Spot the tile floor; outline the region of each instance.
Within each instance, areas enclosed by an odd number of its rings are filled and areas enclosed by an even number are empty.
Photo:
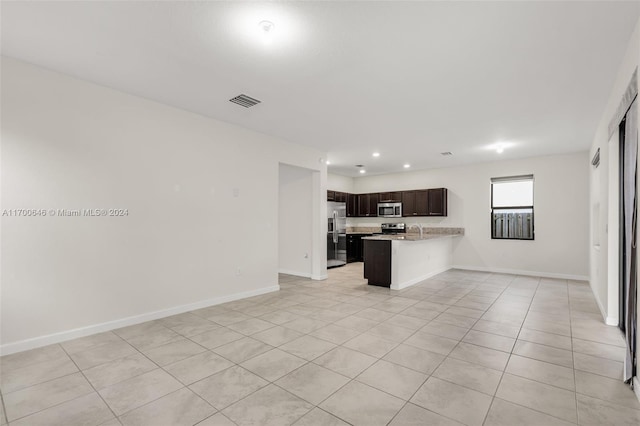
[[[625,346],[618,329],[604,325],[587,283],[452,270],[400,292],[366,285],[362,278],[362,263],[329,271],[330,279],[320,282],[283,275],[279,292],[233,302],[1,358],[2,425],[154,425],[388,425],[640,425],[640,404],[631,390],[620,381]]]

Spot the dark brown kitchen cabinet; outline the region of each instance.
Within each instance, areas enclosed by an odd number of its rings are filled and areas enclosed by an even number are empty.
[[[363,239],[364,276],[368,281],[368,285],[373,285],[386,287],[390,287],[391,283],[391,255],[392,245],[390,240],[373,240]]]
[[[385,192],[379,193],[379,202],[401,202],[402,200],[402,192],[398,191],[394,192]]]
[[[428,202],[428,190],[415,190],[415,211],[417,216],[425,216],[429,215]]]
[[[373,234],[347,234],[347,263],[358,262],[364,262],[363,251],[363,242],[362,238],[366,236],[370,236]]]
[[[345,194],[347,195],[346,206],[346,211],[347,217],[357,217],[358,215],[358,196],[355,194]]]
[[[429,189],[427,197],[428,199],[428,216],[447,216],[447,188],[438,188],[436,189]]]
[[[412,216],[416,215],[415,212],[415,191],[402,191],[402,208],[403,216]]]
[[[371,193],[367,194],[358,194],[358,212],[357,217],[370,217],[377,216],[378,193]]]
[[[369,194],[358,194],[357,197],[357,217],[362,217],[369,216]]]
[[[424,189],[405,191],[359,194],[352,194],[331,190],[327,190],[327,201],[346,202],[347,217],[377,217],[377,204],[380,202],[402,202],[403,216],[407,217],[418,216],[447,216],[448,212],[448,194],[446,188],[437,188],[435,189]]]
[[[369,194],[369,210],[370,216],[376,216],[377,218],[377,207],[379,200],[379,194],[377,193],[372,193],[374,194]]]
[[[403,191],[402,194],[403,212],[403,216],[407,217],[414,216],[428,216],[428,190],[413,190],[411,191]]]
[[[331,190],[327,190],[327,201],[344,202],[346,202],[348,194],[343,192]]]

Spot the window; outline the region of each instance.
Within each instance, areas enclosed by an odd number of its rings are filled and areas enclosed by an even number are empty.
[[[492,239],[503,239],[534,240],[534,209],[533,202],[534,198],[533,189],[533,175],[491,178],[491,231]]]

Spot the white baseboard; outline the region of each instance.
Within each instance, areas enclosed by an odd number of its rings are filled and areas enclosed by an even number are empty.
[[[619,320],[616,318],[610,317],[606,317],[605,319],[605,323],[610,326],[618,326],[619,324]]]
[[[606,325],[613,326],[618,326],[619,321],[618,318],[612,317],[607,315],[607,313],[599,298],[595,292],[594,292],[592,287],[590,286],[591,291],[593,295],[597,305],[600,311]]]
[[[278,285],[258,289],[201,301],[143,314],[69,330],[6,344],[0,346],[0,355],[7,355],[23,351],[66,341],[98,333],[112,330],[149,321],[224,303],[268,293],[280,290]]]
[[[539,277],[548,278],[565,279],[581,281],[587,281],[590,279],[586,276],[580,275],[565,274],[545,272],[510,269],[496,268],[490,267],[472,266],[454,265],[451,269],[457,269],[475,271],[507,274]]]
[[[443,268],[433,271],[427,274],[399,284],[394,284],[390,286],[391,289],[396,290],[400,290],[416,284],[427,279],[439,274],[448,271],[453,267],[448,266]]]
[[[312,278],[312,276],[310,272],[303,272],[291,270],[283,269],[278,269],[278,273],[302,277],[307,278]]]
[[[311,278],[313,280],[324,280],[328,279],[328,275],[326,274],[321,274],[317,275],[312,275]]]

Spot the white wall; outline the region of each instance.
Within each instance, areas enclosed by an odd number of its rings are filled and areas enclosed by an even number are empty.
[[[363,226],[395,221],[410,223],[418,222],[431,226],[465,227],[465,236],[454,240],[454,263],[457,267],[582,279],[587,279],[588,271],[588,175],[589,159],[587,151],[581,153],[496,162],[447,168],[408,172],[389,175],[354,178],[354,192],[359,193],[445,187],[449,190],[448,218],[405,218],[392,220],[387,218],[364,218],[350,219],[349,224]],[[535,241],[490,240],[490,178],[495,177],[534,174],[534,190]]]
[[[2,62],[2,209],[51,209],[128,208],[127,217],[2,217],[1,310],[1,348],[4,354],[248,295],[277,289],[278,249],[278,171],[280,162],[318,171],[313,179],[313,218],[312,269],[317,276],[326,271],[325,216],[326,167],[323,153],[229,124],[152,102],[3,57]]]
[[[625,57],[619,67],[617,77],[599,123],[589,154],[593,156],[599,147],[601,155],[599,169],[590,168],[590,203],[591,207],[590,226],[590,282],[595,296],[607,324],[618,325],[618,296],[619,241],[618,237],[619,221],[618,193],[619,189],[618,174],[619,169],[618,148],[619,141],[617,133],[609,138],[608,126],[616,111],[633,73],[640,65],[640,19],[627,46]],[[640,399],[640,383],[637,376],[633,378],[635,395]],[[640,316],[636,328],[640,330]],[[599,206],[599,213],[595,211],[595,206]],[[636,351],[636,363],[638,363],[638,355]],[[596,246],[599,241],[601,247]]]
[[[597,129],[590,151],[592,157],[600,147],[600,165],[597,169],[590,167],[589,179],[590,185],[590,281],[595,297],[608,324],[615,326],[618,322],[618,217],[619,212],[618,203],[618,134],[614,134],[609,142],[608,126],[616,111],[633,73],[640,63],[640,20],[629,42],[625,56],[619,68],[617,77]]]
[[[313,185],[312,170],[281,164],[279,168],[279,198],[278,265],[279,272],[306,277],[311,277],[312,273],[311,263],[312,235],[312,189]]]
[[[328,173],[327,178],[327,189],[331,190],[349,193],[354,193],[354,178],[333,174]]]

